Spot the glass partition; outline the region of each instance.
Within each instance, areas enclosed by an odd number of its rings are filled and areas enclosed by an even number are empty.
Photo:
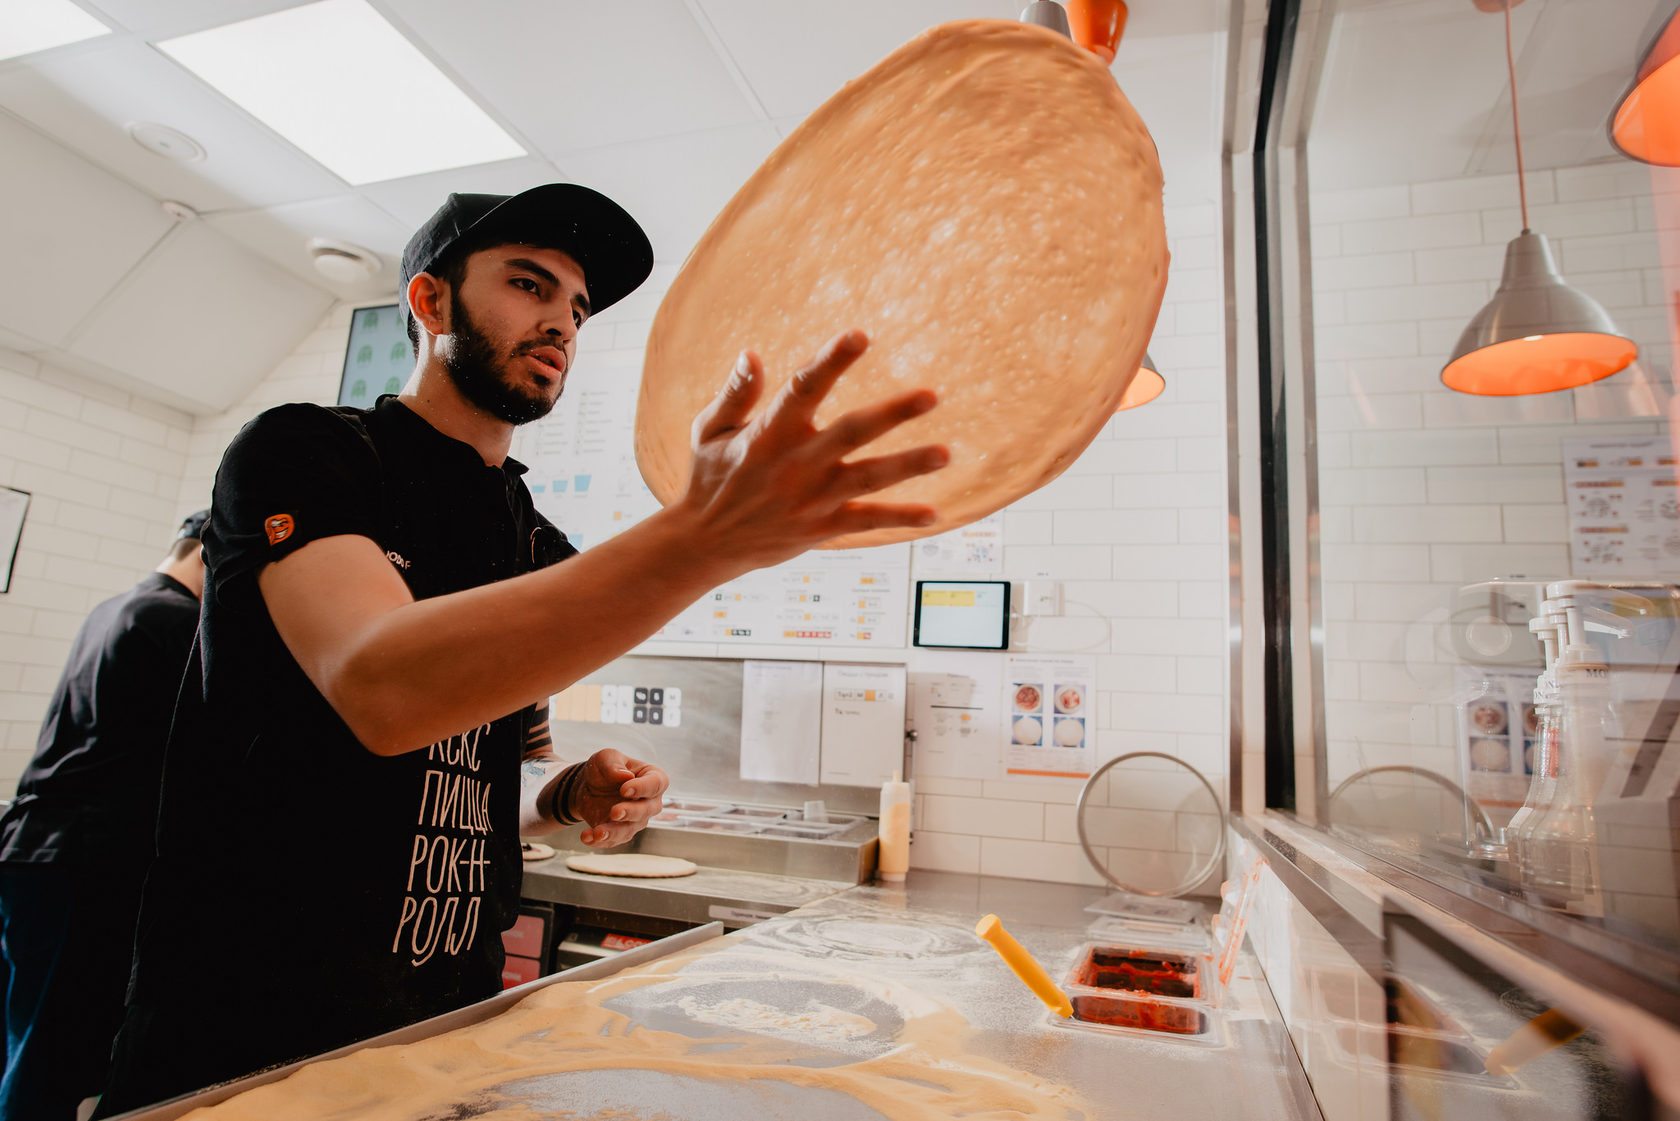
[[[1680,481],[1671,418],[1677,402],[1672,355],[1680,277],[1680,172],[1631,161],[1612,147],[1606,125],[1654,32],[1675,7],[1643,0],[1527,0],[1506,13],[1485,0],[1340,1],[1315,8],[1300,67],[1295,163],[1301,260],[1304,403],[1313,487],[1291,492],[1290,503],[1310,503],[1298,552],[1312,568],[1316,738],[1311,814],[1368,851],[1556,926],[1563,922],[1671,952],[1680,944]],[[1554,380],[1523,380],[1558,348],[1569,352]],[[1510,71],[1515,71],[1524,175],[1518,182]]]

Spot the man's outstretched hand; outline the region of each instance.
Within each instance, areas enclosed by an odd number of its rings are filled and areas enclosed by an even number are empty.
[[[936,395],[928,388],[905,391],[847,413],[819,430],[814,414],[840,377],[867,350],[867,336],[855,329],[834,337],[807,366],[798,370],[762,412],[752,416],[765,388],[762,364],[753,352],[743,351],[728,385],[694,421],[694,465],[682,504],[716,534],[719,547],[754,567],[778,563],[837,536],[874,529],[929,525],[937,519],[936,510],[924,504],[897,504],[867,501],[866,496],[947,465],[950,453],[941,445],[928,445],[890,454],[846,460],[857,450],[935,407]]]

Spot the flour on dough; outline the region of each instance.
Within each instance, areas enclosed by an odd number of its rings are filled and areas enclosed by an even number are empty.
[[[591,874],[643,878],[679,877],[695,874],[698,865],[686,859],[648,854],[634,853],[609,854],[584,853],[566,857],[566,866],[572,870]]]

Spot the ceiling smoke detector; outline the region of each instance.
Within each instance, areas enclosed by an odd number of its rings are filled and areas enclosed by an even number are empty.
[[[321,238],[312,238],[307,242],[308,251],[316,270],[331,281],[347,284],[363,282],[378,274],[382,267],[381,259],[371,251],[352,244]]]
[[[206,151],[200,143],[190,136],[180,131],[156,122],[131,122],[124,126],[124,130],[134,142],[154,154],[173,161],[185,163],[199,162],[205,159]]]

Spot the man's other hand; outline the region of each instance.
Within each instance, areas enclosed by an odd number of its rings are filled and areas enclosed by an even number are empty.
[[[584,764],[572,795],[571,812],[586,823],[579,840],[593,848],[608,848],[626,843],[663,809],[662,796],[669,786],[668,775],[658,766],[630,758],[617,749],[606,748],[595,752]]]

